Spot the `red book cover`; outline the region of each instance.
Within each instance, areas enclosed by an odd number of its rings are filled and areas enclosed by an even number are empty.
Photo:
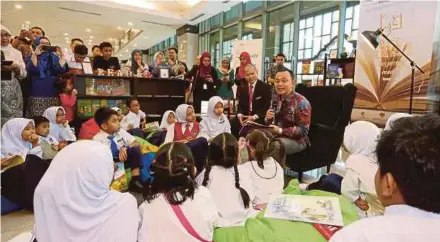
[[[337,226],[320,224],[312,223],[312,226],[316,228],[326,240],[328,240],[339,230],[343,228],[341,226]]]

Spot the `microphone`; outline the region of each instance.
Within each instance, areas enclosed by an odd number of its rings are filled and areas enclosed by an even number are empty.
[[[277,113],[278,105],[278,96],[276,91],[274,87],[272,90],[272,95],[270,109],[271,110],[274,112],[274,118],[272,120],[272,124],[275,124],[275,114]]]

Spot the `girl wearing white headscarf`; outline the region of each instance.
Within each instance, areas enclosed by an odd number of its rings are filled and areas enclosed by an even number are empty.
[[[11,35],[9,30],[3,26],[1,26],[1,44],[2,60],[10,61],[14,62],[9,66],[4,68],[12,72],[10,78],[2,74],[1,83],[1,125],[3,126],[4,123],[10,119],[13,118],[23,117],[23,98],[20,85],[19,80],[25,78],[27,74],[25,64],[23,60],[21,52],[12,47],[10,43],[11,39]],[[2,66],[2,72],[3,70],[3,64]]]
[[[228,119],[223,113],[223,102],[222,98],[218,96],[215,96],[210,98],[208,105],[207,117],[203,118],[200,124],[200,130],[199,137],[203,137],[209,141],[218,135],[222,133],[231,133],[231,127]],[[217,105],[221,105],[221,108],[217,106]]]
[[[167,110],[164,114],[161,121],[159,129],[169,129],[167,128],[175,123],[175,112],[171,110]]]
[[[393,113],[388,119],[385,126],[384,131],[388,131],[391,130],[392,127],[394,122],[399,119],[407,117],[412,117],[412,115],[411,114],[403,113]]]
[[[49,108],[44,111],[43,116],[47,118],[49,120],[50,124],[50,131],[49,135],[56,139],[58,141],[76,141],[76,137],[73,131],[71,130],[67,120],[65,118],[65,109],[60,106],[54,106]],[[59,118],[56,117],[58,116]]]
[[[119,107],[112,107],[111,109],[117,112],[118,114],[118,119],[120,123],[123,119],[124,117],[124,115],[122,111]]]
[[[140,219],[138,213],[136,199],[130,194],[110,190],[110,185],[113,179],[114,173],[113,157],[108,147],[96,141],[80,141],[66,147],[55,157],[46,173],[41,180],[36,189],[34,197],[35,227],[36,240],[47,242],[72,241],[86,241],[90,242],[111,241],[117,242],[122,241],[133,242],[137,241],[137,233]]]
[[[375,152],[378,138],[380,134],[379,128],[372,123],[364,121],[357,121],[346,127],[344,138],[344,146],[350,154],[346,162],[346,172],[341,185],[341,192],[346,198],[357,206],[359,216],[364,217],[376,216],[383,214],[384,208],[378,199],[375,188],[375,175],[378,168],[377,160]]]
[[[200,128],[199,124],[196,119],[193,106],[186,104],[182,104],[177,107],[175,112],[177,120],[176,124],[171,124],[168,128],[164,143],[167,143],[175,141],[180,142],[184,142],[191,150],[193,154],[195,162],[196,167],[198,171],[202,171],[204,166],[207,155],[208,149],[208,143],[206,139],[202,137],[197,137],[199,136]]]
[[[34,125],[34,121],[30,119],[20,118],[15,118],[8,121],[4,125],[1,130],[1,152],[2,158],[5,158],[17,155],[21,156],[25,161],[27,154],[33,154],[37,155],[41,157],[41,148],[37,144],[37,142],[31,143],[31,141],[40,139],[35,133]]]

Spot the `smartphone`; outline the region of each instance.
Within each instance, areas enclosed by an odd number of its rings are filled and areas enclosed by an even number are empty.
[[[2,66],[9,66],[13,64],[13,61],[6,60],[2,60],[1,63]]]
[[[42,47],[42,51],[52,52],[56,52],[58,47],[57,46],[43,45]]]

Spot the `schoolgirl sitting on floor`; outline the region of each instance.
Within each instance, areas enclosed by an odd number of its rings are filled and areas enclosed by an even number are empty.
[[[249,170],[251,177],[252,184],[255,197],[252,202],[255,206],[260,207],[269,202],[269,198],[274,195],[278,195],[282,193],[284,184],[284,174],[282,166],[272,157],[273,153],[276,149],[273,137],[270,133],[259,130],[256,130],[247,136],[247,146],[250,151],[250,155],[251,161],[245,163],[241,166]]]
[[[59,106],[54,106],[49,108],[44,111],[43,116],[47,118],[50,122],[50,130],[49,135],[53,137],[57,142],[62,141],[66,141],[71,142],[76,141],[76,137],[74,133],[70,128],[68,120],[66,120],[65,111],[63,107]]]
[[[217,226],[221,227],[238,226],[243,226],[247,218],[256,216],[256,211],[252,208],[251,203],[254,199],[254,195],[249,170],[238,165],[239,157],[238,143],[235,137],[227,133],[222,133],[213,139],[210,145],[207,165],[204,171],[201,172],[197,178],[198,184],[206,187],[210,190],[213,197],[220,216],[217,222]]]
[[[142,220],[140,224],[138,242],[161,241],[212,241],[214,228],[214,224],[218,216],[217,210],[210,192],[205,186],[197,186],[195,179],[196,172],[194,164],[194,160],[190,150],[184,143],[173,142],[164,145],[159,149],[151,167],[154,178],[149,186],[145,185],[144,192],[145,202],[140,206],[139,211]],[[164,233],[163,227],[167,229],[171,233]],[[190,226],[196,234],[189,232]],[[183,222],[187,220],[187,225]]]
[[[192,106],[186,104],[182,104],[177,107],[176,112],[177,121],[175,124],[171,124],[168,128],[164,143],[167,143],[175,141],[180,142],[184,142],[191,150],[194,156],[196,166],[199,173],[204,167],[208,149],[208,141],[204,138],[197,138],[199,134],[200,130],[199,124],[196,120],[194,110]]]
[[[208,103],[208,107],[207,116],[203,118],[200,124],[200,130],[199,137],[202,137],[209,141],[211,141],[213,138],[222,133],[231,133],[231,127],[228,118],[224,115],[223,110],[223,99],[217,96],[213,96],[215,97],[211,97]]]

